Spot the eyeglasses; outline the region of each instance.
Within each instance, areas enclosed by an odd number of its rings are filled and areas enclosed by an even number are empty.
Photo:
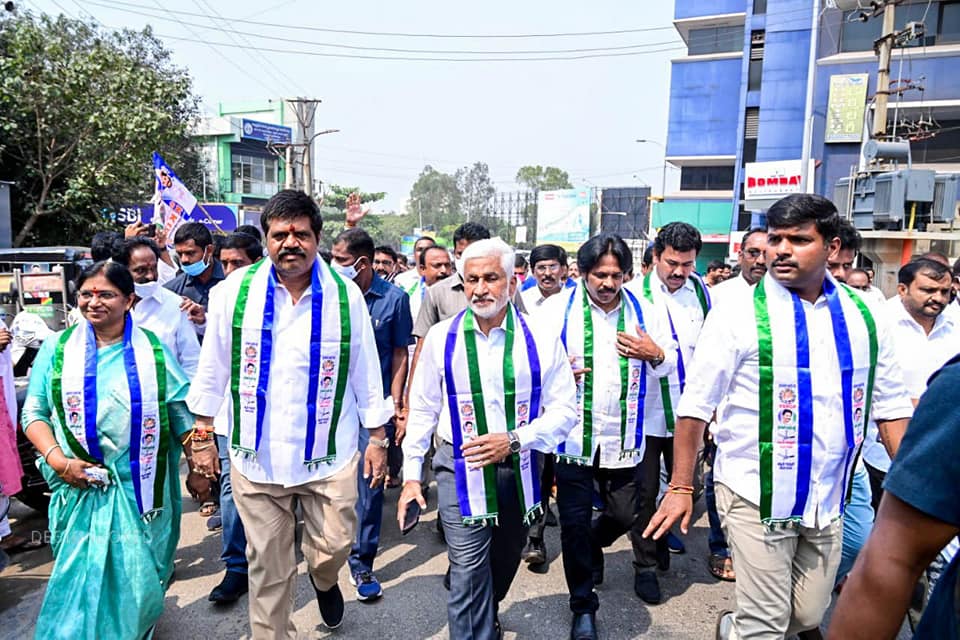
[[[539,264],[534,267],[534,271],[539,274],[552,273],[557,273],[561,270],[561,265],[557,263],[551,264]]]
[[[78,294],[78,298],[86,302],[90,301],[95,297],[104,302],[109,302],[120,297],[120,294],[112,291],[97,291],[81,290]]]
[[[764,253],[763,250],[754,248],[752,249],[747,249],[742,252],[751,258],[755,259]]]

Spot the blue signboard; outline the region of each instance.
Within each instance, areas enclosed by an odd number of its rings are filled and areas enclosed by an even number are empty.
[[[192,218],[196,221],[205,224],[212,233],[220,231],[229,233],[235,230],[237,226],[238,209],[236,205],[206,203],[200,203]],[[138,221],[149,222],[153,219],[154,207],[153,203],[134,205],[125,205],[118,208],[111,215],[112,220],[120,225],[124,226]]]
[[[266,142],[279,143],[290,143],[292,140],[292,129],[286,126],[246,119],[242,119],[242,137],[248,139],[261,140]]]

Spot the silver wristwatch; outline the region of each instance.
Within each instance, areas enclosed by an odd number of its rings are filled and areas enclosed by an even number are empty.
[[[515,431],[508,431],[507,434],[509,442],[510,452],[514,454],[520,453],[521,449],[521,444],[518,436]]]
[[[369,437],[369,443],[378,447],[385,449],[389,448],[390,444],[388,439],[381,439],[373,437]]]

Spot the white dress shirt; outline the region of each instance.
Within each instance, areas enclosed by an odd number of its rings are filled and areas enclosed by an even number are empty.
[[[699,337],[704,320],[704,313],[692,279],[688,278],[682,286],[672,293],[659,278],[656,269],[652,269],[650,285],[656,312],[649,315],[656,317],[664,324],[667,338],[673,347],[664,351],[674,358],[670,370],[671,374],[676,367],[676,345],[673,341],[669,326],[672,318],[687,376],[686,384],[689,384],[689,364]],[[648,420],[644,429],[646,435],[660,437],[670,437],[674,435],[668,431],[659,382],[648,375],[647,399],[656,401],[649,402]],[[643,292],[643,277],[631,281],[624,286],[641,299],[646,301]],[[679,390],[675,384],[672,390],[675,398]],[[674,415],[679,416],[674,405]],[[669,311],[670,317],[666,316],[665,310]]]
[[[420,478],[424,456],[429,449],[434,431],[444,442],[453,443],[451,420],[447,401],[444,360],[445,341],[454,317],[442,321],[431,327],[424,339],[424,346],[410,386],[408,424],[403,446],[403,476],[409,479]],[[516,430],[522,449],[552,453],[577,422],[576,391],[571,368],[558,336],[554,333],[530,327],[534,334],[540,359],[543,413],[524,427]],[[475,327],[478,362],[488,424],[506,424],[503,379],[503,368],[506,331],[505,318],[500,326],[492,328],[488,336]]]
[[[305,427],[307,419],[306,390],[309,384],[309,346],[312,293],[308,287],[295,305],[285,287],[278,283],[275,292],[274,341],[260,447],[255,458],[250,459],[232,452],[230,463],[250,481],[291,487],[326,478],[338,472],[350,462],[358,449],[359,425],[372,430],[386,423],[393,414],[392,401],[383,395],[379,361],[371,322],[362,293],[352,281],[346,281],[346,288],[350,309],[351,345],[347,384],[336,434],[336,459],[330,464],[321,464],[310,470],[304,463]],[[226,399],[229,419],[232,420],[232,404],[228,398],[231,372],[231,337],[234,305],[246,267],[236,271],[216,288],[221,290],[209,300],[207,329],[201,350],[199,366],[187,398],[188,407],[195,415],[215,416]],[[322,271],[321,284],[332,288],[332,277]],[[336,296],[324,296],[324,304],[338,304]]]
[[[712,304],[716,304],[727,298],[733,297],[735,299],[738,292],[752,289],[753,285],[749,284],[745,278],[741,274],[734,277],[730,278],[710,288],[709,292]]]
[[[175,278],[178,274],[178,270],[174,267],[159,259],[157,264],[158,276],[158,281],[162,287],[164,285]]]
[[[159,285],[151,297],[138,300],[131,311],[131,316],[136,324],[155,333],[160,341],[168,347],[188,376],[192,380],[196,373],[198,360],[200,355],[200,346],[194,326],[185,313],[180,310],[181,297]]]
[[[593,389],[592,404],[593,452],[588,454],[592,460],[598,453],[601,468],[625,468],[634,466],[640,462],[640,455],[622,457],[620,396],[621,392],[620,364],[617,349],[617,328],[620,306],[606,313],[588,297],[593,325],[593,360],[592,375]],[[660,379],[674,371],[676,364],[676,345],[672,339],[665,315],[659,313],[647,300],[637,295],[647,334],[663,350],[665,361],[655,368],[646,362],[646,383],[643,430],[645,435],[649,435],[649,429],[662,427],[663,411],[660,393]],[[571,315],[568,325],[567,355],[575,358],[576,368],[583,368],[584,359],[582,337],[583,318]],[[566,308],[571,290],[565,290],[562,294],[551,297],[544,307],[543,317],[552,323],[552,331],[559,335],[562,330]],[[624,324],[626,333],[636,336],[636,327]],[[642,449],[642,442],[635,445]],[[575,295],[580,295],[578,288]]]
[[[413,266],[413,267],[395,276],[393,283],[405,291],[411,287],[415,281],[419,280],[421,276],[416,265]],[[413,314],[414,320],[417,314]]]
[[[760,502],[759,443],[759,369],[758,336],[751,290],[746,290],[739,297],[714,307],[705,322],[695,354],[687,369],[687,384],[676,412],[677,417],[690,417],[709,422],[716,408],[717,422],[714,433],[718,450],[714,469],[716,482],[722,483],[746,500],[756,505]],[[830,312],[826,299],[821,295],[814,304],[802,301],[809,337],[814,426],[810,493],[801,523],[805,527],[823,528],[838,517],[847,445],[843,423],[840,371]],[[882,421],[910,417],[913,409],[896,360],[893,339],[885,322],[877,320],[879,348],[871,414]],[[793,318],[772,317],[771,322],[793,322]],[[768,286],[780,286],[768,276]]]
[[[907,312],[899,297],[894,297],[881,305],[886,315],[895,345],[896,364],[900,368],[909,396],[914,400],[919,399],[926,389],[929,377],[960,352],[960,332],[956,317],[952,314],[942,313],[936,318],[933,328],[929,335]],[[874,468],[886,472],[890,465],[890,459],[882,442],[875,421],[869,420],[863,451],[863,459]]]

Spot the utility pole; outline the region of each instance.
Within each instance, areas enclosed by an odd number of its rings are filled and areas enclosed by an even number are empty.
[[[887,111],[890,89],[890,66],[892,51],[896,37],[894,30],[895,26],[895,1],[887,0],[884,6],[881,36],[877,42],[879,58],[875,111],[872,134],[872,138],[881,138],[886,136],[887,120]]]
[[[312,133],[317,106],[322,100],[298,97],[286,100],[292,106],[299,125],[299,137],[302,148],[301,162],[303,167],[302,176],[302,190],[312,197],[313,192],[311,164],[312,152]]]
[[[313,188],[312,145],[314,140],[321,135],[339,132],[339,129],[329,129],[314,133],[314,124],[316,109],[322,100],[298,97],[285,100],[290,105],[298,123],[298,142],[279,144],[272,143],[267,146],[277,157],[283,156],[286,169],[284,188],[288,189],[299,188],[313,198]],[[301,176],[299,181],[295,181],[294,170],[297,161],[301,167]]]
[[[811,191],[808,187],[810,181],[809,170],[813,132],[813,103],[815,84],[817,52],[819,39],[819,0],[813,0],[807,74],[801,156],[801,183],[800,187],[801,193],[806,193]]]

